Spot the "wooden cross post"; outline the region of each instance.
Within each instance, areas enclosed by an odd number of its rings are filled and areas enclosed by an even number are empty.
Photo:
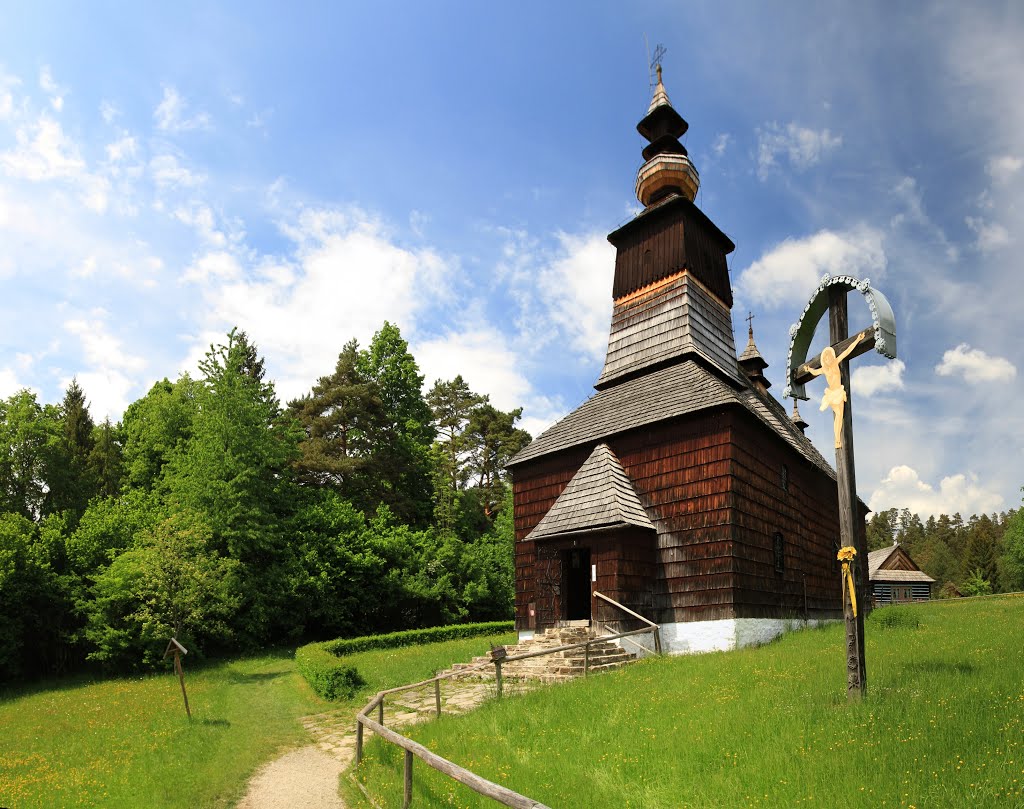
[[[174,638],[171,638],[167,648],[165,652],[164,659],[173,654],[175,670],[178,675],[183,696],[185,709],[190,722],[192,719],[184,681],[183,669],[180,658],[182,654],[187,654],[187,650]]]
[[[832,406],[834,413],[834,431],[839,513],[840,545],[857,550],[851,566],[862,574],[855,577],[855,592],[843,582],[843,605],[846,630],[847,692],[849,700],[861,700],[866,694],[867,677],[866,672],[863,609],[856,609],[853,599],[860,605],[867,605],[867,553],[865,532],[857,530],[858,510],[853,440],[849,361],[874,348],[891,358],[895,358],[895,324],[891,309],[883,295],[864,282],[846,276],[824,279],[805,311],[800,323],[793,328],[788,367],[791,387],[785,394],[805,398],[803,384],[824,373],[829,382],[821,407]],[[847,299],[848,293],[856,289],[865,294],[872,312],[873,326],[849,337]],[[814,358],[795,367],[806,350],[818,320],[828,306],[830,345]]]

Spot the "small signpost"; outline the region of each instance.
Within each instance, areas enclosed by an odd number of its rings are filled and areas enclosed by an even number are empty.
[[[866,695],[866,666],[864,652],[864,614],[856,608],[857,602],[865,603],[865,576],[850,578],[851,569],[865,569],[867,554],[863,532],[856,530],[856,486],[850,393],[850,374],[848,361],[873,349],[891,359],[896,359],[896,332],[894,315],[886,298],[867,281],[848,276],[825,275],[797,322],[790,329],[791,339],[787,364],[787,385],[782,395],[806,400],[805,384],[819,375],[824,375],[828,383],[821,405],[822,411],[830,406],[834,414],[834,432],[840,527],[840,558],[843,562],[843,597],[847,644],[847,678],[848,700],[860,700]],[[872,315],[872,325],[851,337],[848,332],[847,294],[856,290],[864,295]],[[827,311],[829,319],[829,345],[816,357],[806,361],[807,352],[819,321]]]
[[[172,636],[162,659],[166,659],[173,654],[175,669],[178,675],[183,696],[185,709],[190,722],[192,718],[185,686],[183,671],[181,660],[181,655],[187,654],[187,650]]]

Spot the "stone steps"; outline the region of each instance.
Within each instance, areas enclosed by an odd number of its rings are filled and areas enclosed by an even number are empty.
[[[624,666],[636,659],[635,655],[610,642],[595,639],[588,627],[563,627],[547,630],[533,639],[504,647],[509,656],[540,651],[583,642],[593,638],[588,655],[581,649],[572,649],[503,664],[502,669],[503,679],[549,682],[560,682],[582,676],[586,673],[610,671]],[[475,657],[471,663],[456,664],[448,671],[453,672],[466,671],[476,666],[492,663],[490,656]],[[495,675],[493,665],[487,665],[468,675],[483,680],[493,680]]]

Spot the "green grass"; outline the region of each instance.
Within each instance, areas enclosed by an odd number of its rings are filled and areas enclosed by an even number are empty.
[[[232,805],[240,796],[249,775],[280,749],[297,743],[308,737],[297,718],[319,710],[323,704],[297,673],[291,656],[256,657],[189,671],[186,657],[186,683],[194,721],[186,719],[179,683],[174,673],[93,682],[83,681],[37,685],[30,693],[4,695],[0,710],[0,806],[21,807],[101,806],[108,807],[219,807]]]
[[[94,682],[86,679],[54,681],[0,695],[0,806],[14,808],[95,806],[136,809],[140,807],[231,807],[241,796],[252,773],[283,750],[311,741],[299,719],[326,710],[350,710],[353,716],[376,691],[428,678],[438,670],[486,652],[490,643],[513,643],[515,634],[352,654],[350,658],[369,682],[354,700],[330,703],[318,698],[298,673],[291,652],[191,668],[185,658],[187,688],[194,719],[191,724],[185,716],[179,684],[174,673]]]
[[[846,704],[842,626],[793,633],[766,647],[729,653],[647,660],[626,670],[491,703],[464,717],[447,717],[409,729],[407,734],[449,759],[553,807],[972,807],[1024,807],[1024,677],[1021,661],[1024,598],[1006,597],[879,609],[868,623],[867,652],[869,696],[863,704]],[[373,738],[357,775],[383,805],[395,805],[402,793],[402,757],[399,749]],[[476,807],[493,805],[416,761],[413,805]],[[358,792],[343,779],[344,792],[352,807],[366,805]]]
[[[356,711],[364,706],[371,695],[379,691],[432,678],[439,671],[447,668],[456,662],[468,662],[475,656],[486,654],[492,644],[498,645],[515,643],[517,638],[515,632],[493,637],[479,637],[391,649],[369,651],[347,655],[343,658],[346,663],[354,665],[367,682],[353,702]]]

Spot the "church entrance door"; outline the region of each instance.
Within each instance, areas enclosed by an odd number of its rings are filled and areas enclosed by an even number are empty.
[[[590,550],[586,548],[575,548],[564,551],[563,562],[565,601],[564,599],[565,621],[591,620],[591,573]]]

